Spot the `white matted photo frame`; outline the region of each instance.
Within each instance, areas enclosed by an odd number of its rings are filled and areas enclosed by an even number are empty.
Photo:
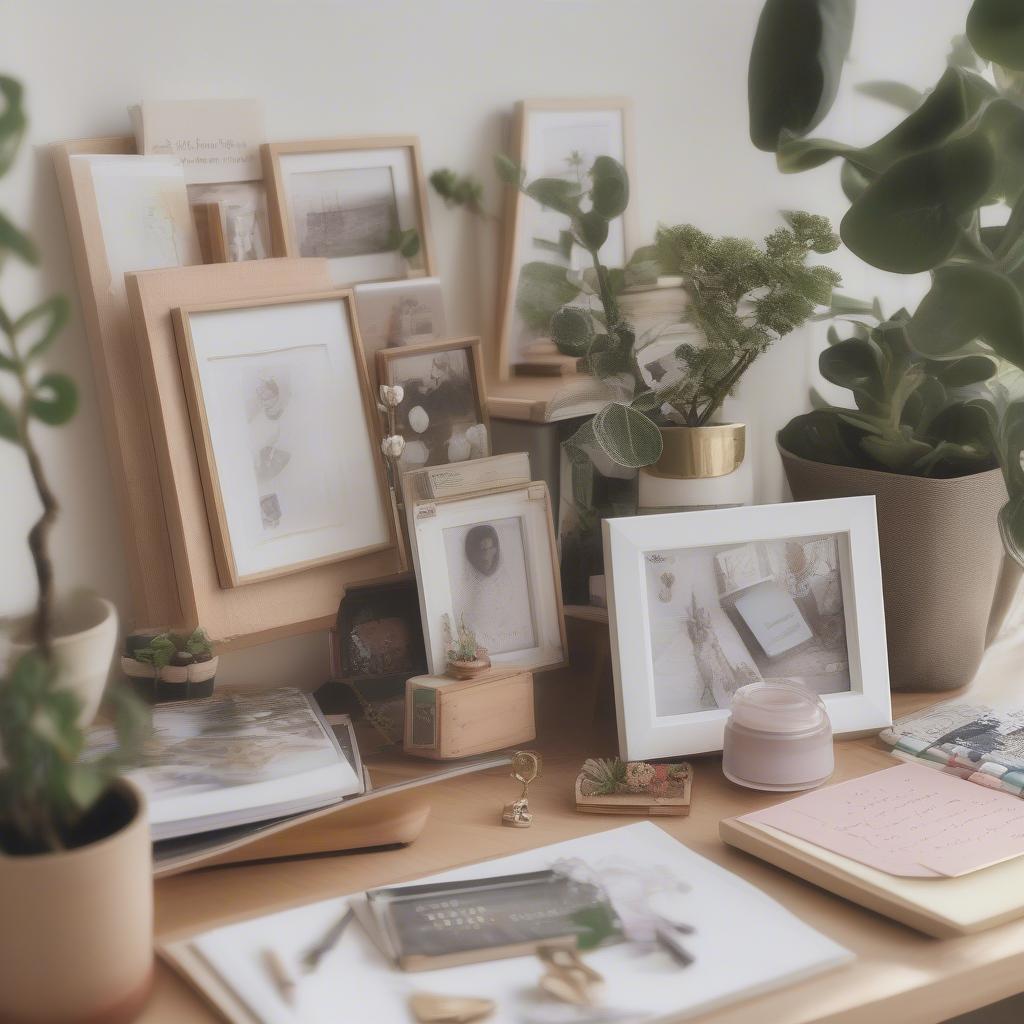
[[[339,285],[435,275],[436,271],[418,139],[414,136],[377,136],[271,143],[261,147],[275,255],[284,256],[320,257],[328,259],[332,280]],[[418,250],[402,254],[411,232],[418,238]]]
[[[396,410],[396,427],[406,442],[399,464],[403,472],[490,456],[490,436],[480,339],[474,337],[379,351],[376,356],[378,378],[381,384],[400,385],[404,391],[403,400]]]
[[[527,182],[543,177],[562,177],[573,180],[589,170],[597,156],[608,155],[622,164],[633,178],[635,161],[632,128],[632,102],[626,98],[533,99],[518,102],[516,109],[511,157],[520,164]],[[568,219],[514,190],[506,211],[506,246],[502,287],[499,302],[498,377],[506,380],[516,365],[533,364],[552,358],[549,332],[527,324],[516,302],[522,267],[534,261],[563,262],[567,268],[583,270],[585,253],[575,245],[567,257],[558,254],[559,233],[568,227]],[[602,262],[608,267],[623,267],[638,242],[634,211],[629,207],[623,215],[610,223],[608,237],[601,249]]]
[[[822,696],[836,736],[880,729],[892,722],[875,505],[873,496],[610,519],[603,524],[607,588],[621,757],[634,760],[720,751],[731,697],[739,686],[769,678],[797,679]]]
[[[352,310],[351,292],[344,291],[178,308],[173,311],[175,332],[221,587],[234,587],[394,547],[397,542],[391,499],[376,441],[377,425],[365,363]]]
[[[515,665],[534,672],[566,665],[567,647],[557,556],[547,486],[540,481],[440,500],[409,504],[408,517],[428,663],[433,674],[443,674],[446,668],[444,616],[456,623],[464,620],[495,665]]]

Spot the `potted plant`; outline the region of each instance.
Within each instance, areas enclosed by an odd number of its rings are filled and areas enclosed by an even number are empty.
[[[836,94],[853,24],[853,0],[768,1],[762,11],[750,59],[750,130],[755,145],[774,153],[781,171],[803,171],[840,158],[842,186],[852,205],[841,222],[840,237],[853,252],[875,267],[899,274],[931,272],[931,287],[912,315],[901,315],[875,332],[833,345],[822,357],[823,373],[853,390],[856,410],[814,412],[790,424],[779,436],[788,478],[796,498],[874,493],[878,504],[893,684],[902,688],[948,689],[970,682],[1003,602],[1001,589],[1020,573],[1002,573],[996,523],[1006,551],[1024,564],[1024,400],[991,386],[972,402],[957,402],[956,390],[992,376],[982,364],[1024,366],[1024,166],[1018,157],[1023,128],[1024,10],[991,0],[975,0],[967,19],[967,38],[955,44],[948,66],[931,93],[915,97],[903,122],[869,146],[857,147],[806,137],[828,112]],[[874,82],[865,88],[903,102],[908,90]],[[999,223],[998,211],[1004,202],[1012,212]]]
[[[841,282],[838,273],[824,265],[807,266],[808,253],[829,254],[840,244],[826,218],[802,212],[785,213],[787,224],[768,235],[761,246],[743,238],[716,238],[689,224],[658,229],[654,251],[662,273],[679,276],[689,300],[684,317],[686,329],[682,342],[674,333],[650,343],[639,355],[649,388],[634,398],[632,407],[651,416],[659,426],[663,445],[661,456],[653,465],[640,471],[639,502],[641,508],[676,508],[745,504],[751,500],[752,478],[745,456],[747,427],[741,423],[720,423],[717,418],[724,402],[754,361],[775,343],[814,316],[818,308],[831,306],[833,288]]]
[[[492,665],[486,649],[478,645],[474,631],[466,625],[464,617],[460,616],[457,627],[453,627],[452,620],[446,613],[443,618],[443,626],[446,649],[447,674],[461,680],[473,678],[488,670]]]
[[[56,605],[47,539],[58,509],[32,436],[31,421],[57,426],[68,421],[75,409],[75,388],[69,377],[53,372],[36,374],[36,361],[54,341],[67,316],[67,301],[57,296],[16,317],[0,306],[0,367],[15,379],[17,404],[0,401],[0,435],[23,449],[44,511],[27,537],[39,585],[35,612],[16,626],[16,639],[0,683],[0,1019],[7,1023],[130,1020],[147,996],[152,967],[152,908],[151,847],[142,794],[116,774],[144,732],[146,716],[127,694],[109,691],[118,741],[85,756],[84,731],[103,692],[116,640],[116,619],[108,602],[83,600]],[[0,75],[0,175],[8,171],[26,127],[21,86]],[[0,216],[0,261],[13,257],[35,263],[34,244],[5,217]]]
[[[213,653],[212,646],[204,630],[199,627],[189,633],[161,632],[138,632],[128,636],[121,660],[122,670],[139,696],[151,703],[209,697],[213,692],[219,659]]]

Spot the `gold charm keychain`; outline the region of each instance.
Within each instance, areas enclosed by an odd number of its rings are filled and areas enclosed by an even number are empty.
[[[518,800],[504,806],[501,819],[504,826],[522,828],[529,827],[533,821],[528,802],[528,785],[540,775],[542,764],[541,754],[531,751],[518,751],[513,755],[511,777],[522,784],[522,794]]]

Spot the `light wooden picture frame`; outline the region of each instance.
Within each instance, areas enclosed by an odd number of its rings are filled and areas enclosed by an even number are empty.
[[[405,393],[402,403],[396,408],[396,427],[407,442],[398,466],[405,471],[487,457],[491,452],[490,429],[480,341],[478,336],[378,351],[377,356],[377,375],[381,384],[402,386]]]
[[[349,290],[180,307],[172,311],[182,373],[222,586],[235,587],[391,548],[397,543],[390,493],[377,440],[379,427]]]
[[[404,547],[396,547],[225,590],[217,566],[195,441],[181,371],[178,344],[172,321],[173,310],[187,304],[202,305],[331,292],[332,288],[325,259],[271,259],[129,274],[126,281],[142,370],[140,405],[151,417],[154,468],[158,472],[165,536],[172,553],[170,589],[179,607],[178,615],[157,622],[202,624],[221,650],[231,650],[283,637],[329,629],[333,622],[346,583],[385,576],[407,568]]]
[[[131,606],[126,615],[128,626],[157,624],[194,625],[180,600],[158,460],[143,383],[144,372],[134,338],[121,267],[115,270],[109,262],[99,202],[88,167],[74,158],[82,156],[122,157],[138,155],[132,137],[115,136],[63,142],[50,147],[66,222],[85,330],[89,345],[99,409],[120,523],[131,592]]]
[[[730,697],[739,686],[773,677],[798,678],[820,695],[837,736],[875,731],[892,723],[875,502],[873,496],[825,500],[608,519],[603,525],[608,602],[621,756],[630,760],[679,756],[721,750]]]
[[[558,559],[547,488],[543,482],[532,482],[428,502],[409,503],[407,513],[430,673],[443,674],[447,668],[444,616],[455,626],[463,618],[496,666],[515,665],[535,672],[567,665],[567,645]]]
[[[368,136],[360,137],[268,143],[261,148],[275,256],[312,256],[328,258],[333,282],[340,287],[366,282],[437,275],[423,169],[417,136]],[[419,238],[419,252],[407,261],[396,248],[400,234],[415,229]]]
[[[573,149],[581,152],[586,169],[598,155],[608,155],[620,161],[632,180],[635,169],[632,100],[622,97],[567,99],[532,99],[518,102],[513,123],[512,157],[523,170],[526,181],[568,173],[559,159]],[[559,374],[576,362],[553,351],[549,353],[525,351],[532,345],[545,350],[545,335],[527,328],[518,311],[516,298],[522,266],[533,261],[556,262],[557,254],[534,241],[534,230],[555,242],[559,227],[569,225],[567,216],[544,210],[533,200],[510,187],[511,196],[505,207],[506,233],[498,307],[500,319],[495,370],[499,379],[508,379],[518,366],[536,373]],[[608,239],[600,252],[607,266],[623,266],[638,243],[635,209],[630,205],[621,218],[611,222]],[[577,257],[570,255],[567,266]]]

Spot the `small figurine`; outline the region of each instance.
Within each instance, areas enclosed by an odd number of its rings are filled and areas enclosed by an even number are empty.
[[[528,785],[540,775],[542,764],[541,754],[530,751],[517,751],[512,757],[512,778],[522,783],[523,788],[520,798],[514,802],[504,806],[502,816],[502,824],[511,827],[524,828],[532,825],[532,817],[528,803]]]

